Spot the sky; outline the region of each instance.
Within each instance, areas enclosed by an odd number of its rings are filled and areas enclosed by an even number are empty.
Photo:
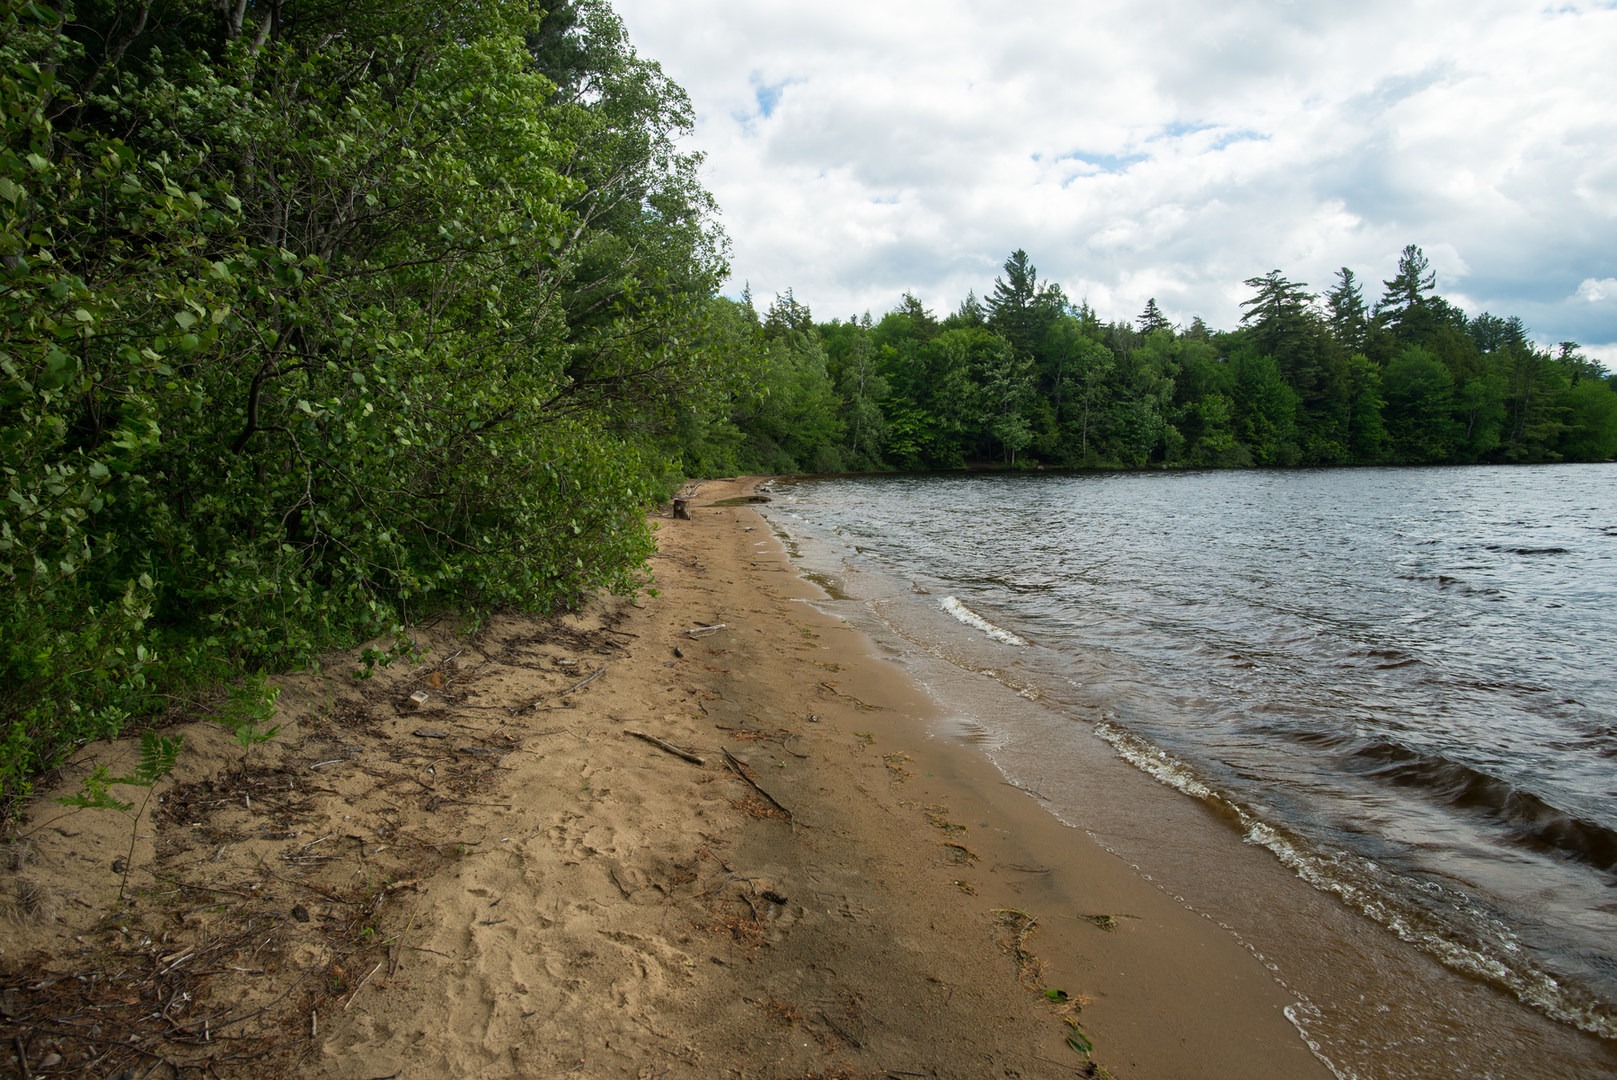
[[[611,0],[640,55],[656,60],[691,96],[697,123],[684,148],[705,154],[703,173],[733,247],[730,295],[749,285],[759,309],[788,289],[822,321],[890,312],[908,290],[942,317],[972,292],[985,297],[1012,251],[1024,249],[1040,275],[1108,321],[1134,321],[1153,297],[1167,318],[1186,326],[1198,315],[1216,330],[1237,327],[1249,279],[1276,269],[1323,296],[1347,266],[1374,304],[1407,244],[1419,244],[1437,275],[1437,292],[1470,315],[1519,316],[1540,344],[1572,340],[1617,371],[1617,0],[1350,0],[1017,0],[682,0]]]

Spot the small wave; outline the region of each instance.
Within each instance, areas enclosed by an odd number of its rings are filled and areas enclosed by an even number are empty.
[[[1449,894],[1435,883],[1427,883],[1426,891],[1444,893],[1461,925],[1433,923],[1426,913],[1399,900],[1400,894],[1417,885],[1370,862],[1341,853],[1330,855],[1313,851],[1275,827],[1255,821],[1246,836],[1247,842],[1266,848],[1302,879],[1323,892],[1330,893],[1411,944],[1432,955],[1448,967],[1509,989],[1518,999],[1560,1021],[1605,1038],[1617,1037],[1617,1021],[1608,1005],[1575,988],[1562,985],[1554,976],[1524,961],[1521,948],[1509,929],[1473,906],[1460,894]]]
[[[1487,550],[1508,554],[1532,556],[1533,555],[1559,555],[1569,553],[1567,548],[1556,546],[1535,547],[1495,545],[1486,545]]]
[[[940,606],[958,621],[981,631],[990,637],[1003,643],[1018,646],[1027,646],[1029,642],[1014,633],[998,626],[973,611],[954,596],[949,596],[940,601]]]
[[[1364,650],[1361,655],[1370,662],[1372,667],[1377,670],[1393,670],[1410,666],[1420,663],[1419,657],[1400,649],[1390,648],[1372,648]]]
[[[1343,902],[1450,967],[1509,989],[1518,999],[1561,1021],[1606,1038],[1617,1037],[1617,1024],[1610,1007],[1527,962],[1512,931],[1459,894],[1451,894],[1435,883],[1418,883],[1345,851],[1325,852],[1278,825],[1265,822],[1248,809],[1232,801],[1198,778],[1192,769],[1147,740],[1105,719],[1094,728],[1124,759],[1162,783],[1196,799],[1228,819],[1241,830],[1247,843],[1265,848],[1303,881]],[[1434,921],[1431,911],[1407,898],[1422,891],[1441,893],[1455,922],[1439,917]]]
[[[1191,768],[1148,741],[1104,719],[1094,729],[1126,761],[1164,784],[1196,799],[1209,801],[1217,797],[1215,792],[1195,775]]]
[[[1539,797],[1503,779],[1439,755],[1423,753],[1397,743],[1379,741],[1356,749],[1351,756],[1351,767],[1360,774],[1401,786],[1420,789],[1438,802],[1461,809],[1481,812],[1507,827],[1517,839],[1534,848],[1566,855],[1605,871],[1617,870],[1617,831],[1559,810]]]

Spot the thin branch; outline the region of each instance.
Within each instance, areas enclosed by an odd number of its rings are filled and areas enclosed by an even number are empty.
[[[674,745],[652,735],[636,730],[625,730],[625,734],[638,738],[668,753],[699,766],[705,765],[705,760],[696,754],[686,751]]]

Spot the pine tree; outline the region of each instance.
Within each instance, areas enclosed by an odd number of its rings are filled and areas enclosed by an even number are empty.
[[[1149,300],[1144,310],[1137,320],[1137,325],[1142,335],[1148,335],[1156,331],[1171,329],[1171,325],[1159,308],[1154,297]]]
[[[1412,244],[1404,248],[1399,258],[1397,275],[1383,282],[1385,290],[1376,308],[1375,316],[1377,324],[1389,330],[1399,343],[1421,343],[1429,337],[1437,321],[1433,306],[1436,276],[1420,247]]]
[[[1329,323],[1333,338],[1348,353],[1364,352],[1368,344],[1369,312],[1353,270],[1343,266],[1338,272],[1338,283],[1326,296]]]

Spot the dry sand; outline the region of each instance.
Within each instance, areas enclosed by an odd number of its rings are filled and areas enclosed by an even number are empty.
[[[556,622],[500,617],[470,637],[442,625],[417,632],[425,654],[354,680],[355,656],[333,657],[326,674],[284,678],[277,737],[246,752],[214,724],[185,725],[186,751],[141,812],[70,810],[52,803],[100,761],[127,772],[137,751],[131,742],[91,748],[35,804],[0,873],[0,1074],[393,1077],[1307,1077],[1327,1075],[1282,1014],[1290,1000],[1252,954],[1010,786],[971,748],[931,734],[932,705],[858,635],[804,601],[817,597],[745,499],[751,481],[703,483],[686,520],[661,519],[656,596],[602,603]],[[127,859],[129,901],[117,894]]]

